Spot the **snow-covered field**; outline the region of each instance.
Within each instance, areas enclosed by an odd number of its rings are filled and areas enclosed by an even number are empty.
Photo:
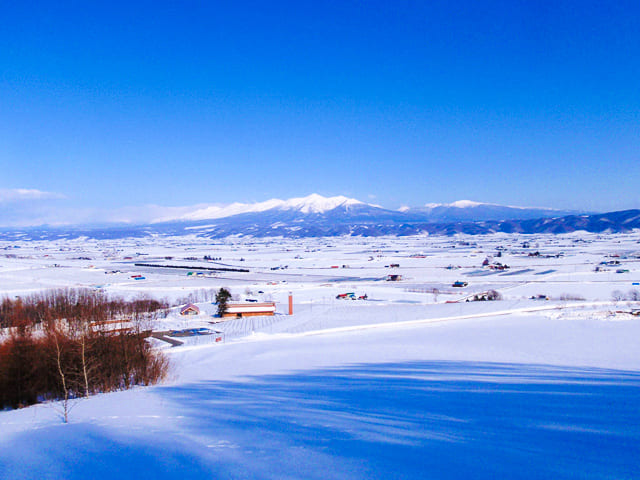
[[[0,413],[0,478],[381,478],[593,478],[640,479],[640,316],[633,315],[640,302],[632,300],[640,289],[640,234],[604,235],[576,233],[568,235],[505,235],[444,237],[203,240],[195,237],[0,243],[0,294],[15,297],[50,288],[87,287],[130,298],[141,294],[168,299],[170,303],[193,301],[202,309],[198,316],[180,317],[178,306],[153,326],[159,331],[198,327],[220,333],[180,338],[181,347],[153,339],[173,361],[172,379],[163,385],[98,396],[75,403],[68,424],[62,424],[55,403]],[[277,315],[217,321],[211,294],[226,286],[238,300],[276,301]],[[465,301],[494,289],[502,295],[501,301]],[[367,300],[336,299],[342,293],[367,294]],[[289,292],[294,298],[294,315],[287,315]],[[249,270],[242,272],[208,270],[204,268]],[[400,275],[400,281],[387,281],[388,275]],[[463,287],[452,287],[456,281],[469,283]],[[496,269],[498,262],[511,268]]]

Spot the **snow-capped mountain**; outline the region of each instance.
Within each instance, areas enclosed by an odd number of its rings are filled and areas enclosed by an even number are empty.
[[[167,218],[167,217],[156,220],[152,223],[159,223],[169,221],[194,221],[224,218],[236,215],[251,213],[257,213],[272,210],[289,211],[293,210],[306,214],[312,213],[319,214],[333,210],[339,207],[347,208],[356,205],[366,205],[361,201],[343,196],[326,197],[316,194],[312,194],[306,197],[292,198],[287,200],[273,199],[262,202],[250,204],[246,203],[236,203],[221,206],[215,205],[209,206],[195,210],[179,217]]]
[[[315,194],[306,197],[247,204],[238,203],[225,206],[202,206],[186,212],[183,208],[177,217],[142,225],[109,225],[98,227],[81,226],[61,227],[45,227],[0,230],[0,240],[74,238],[84,236],[99,238],[118,238],[154,235],[196,235],[214,238],[221,238],[234,235],[260,237],[312,237],[350,235],[372,236],[387,235],[410,235],[423,233],[449,235],[458,233],[479,234],[498,232],[542,233],[563,233],[577,230],[622,232],[640,228],[640,211],[634,210],[595,215],[568,215],[566,211],[536,208],[511,207],[463,200],[449,204],[430,204],[423,207],[391,210],[342,196],[328,198]]]
[[[413,222],[417,221],[431,223],[523,219],[532,219],[546,217],[556,217],[578,213],[574,211],[557,210],[544,208],[507,206],[463,200],[447,204],[427,204],[421,207],[404,207],[397,211],[389,210],[379,206],[343,196],[325,197],[315,193],[305,197],[292,198],[287,200],[273,199],[256,203],[234,203],[227,205],[214,205],[199,207],[190,212],[176,216],[159,218],[151,223],[182,222],[222,219],[241,215],[262,213],[265,218],[284,212],[307,215],[344,215],[350,213],[354,215],[362,215],[365,211],[371,217],[374,213],[386,222],[391,218],[400,222]]]

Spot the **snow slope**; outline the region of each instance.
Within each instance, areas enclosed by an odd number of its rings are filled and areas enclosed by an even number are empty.
[[[101,396],[79,402],[71,413],[71,423],[63,426],[51,405],[0,413],[0,477],[5,478],[176,478],[382,478],[635,478],[640,435],[637,401],[640,390],[640,364],[633,339],[640,333],[638,322],[575,323],[516,316],[498,319],[466,320],[415,327],[292,337],[275,336],[217,346],[182,347],[171,351],[177,368],[172,384]],[[590,364],[621,366],[632,370],[566,366]],[[542,358],[565,366],[542,365],[535,361]]]

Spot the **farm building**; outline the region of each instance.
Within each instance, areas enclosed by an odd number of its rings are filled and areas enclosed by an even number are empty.
[[[182,307],[180,311],[180,315],[186,316],[189,315],[198,315],[200,312],[200,308],[195,305],[190,303]]]
[[[226,317],[236,317],[259,316],[272,316],[275,314],[276,308],[275,302],[265,302],[261,303],[230,303],[227,305],[227,309],[223,316]]]
[[[347,293],[342,293],[337,295],[336,298],[337,299],[351,299],[355,300],[356,298],[355,293],[351,292]]]

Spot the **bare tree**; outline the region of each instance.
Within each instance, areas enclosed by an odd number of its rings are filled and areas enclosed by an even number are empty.
[[[53,350],[52,355],[56,370],[61,397],[61,405],[59,411],[62,416],[63,422],[68,424],[70,408],[70,402],[73,397],[72,376],[68,369],[73,352],[68,351],[70,345],[63,329],[64,328],[60,321],[53,320],[47,326],[46,339]],[[58,395],[53,393],[54,397]]]
[[[611,293],[612,299],[615,303],[616,302],[624,300],[625,296],[623,292],[619,290],[615,290]]]
[[[68,424],[69,402],[70,393],[67,384],[67,379],[62,367],[61,349],[57,333],[54,333],[53,336],[55,341],[56,351],[56,362],[62,386],[63,394],[64,396],[62,401],[63,417],[63,422]]]
[[[119,298],[109,299],[103,294],[85,290],[66,289],[45,292],[23,299],[0,299],[0,323],[9,328],[9,335],[0,340],[0,409],[7,407],[16,408],[33,404],[43,400],[61,400],[61,415],[66,423],[69,419],[69,413],[74,400],[98,392],[108,392],[136,385],[146,385],[158,382],[166,376],[169,365],[161,352],[155,351],[147,341],[149,323],[167,304],[148,298],[141,298],[128,302]],[[38,329],[42,329],[43,335],[36,334]]]
[[[495,290],[488,290],[487,293],[487,300],[494,301],[498,300],[502,300],[502,294]]]
[[[627,299],[630,301],[640,301],[640,290],[636,289],[632,289],[628,292]]]

